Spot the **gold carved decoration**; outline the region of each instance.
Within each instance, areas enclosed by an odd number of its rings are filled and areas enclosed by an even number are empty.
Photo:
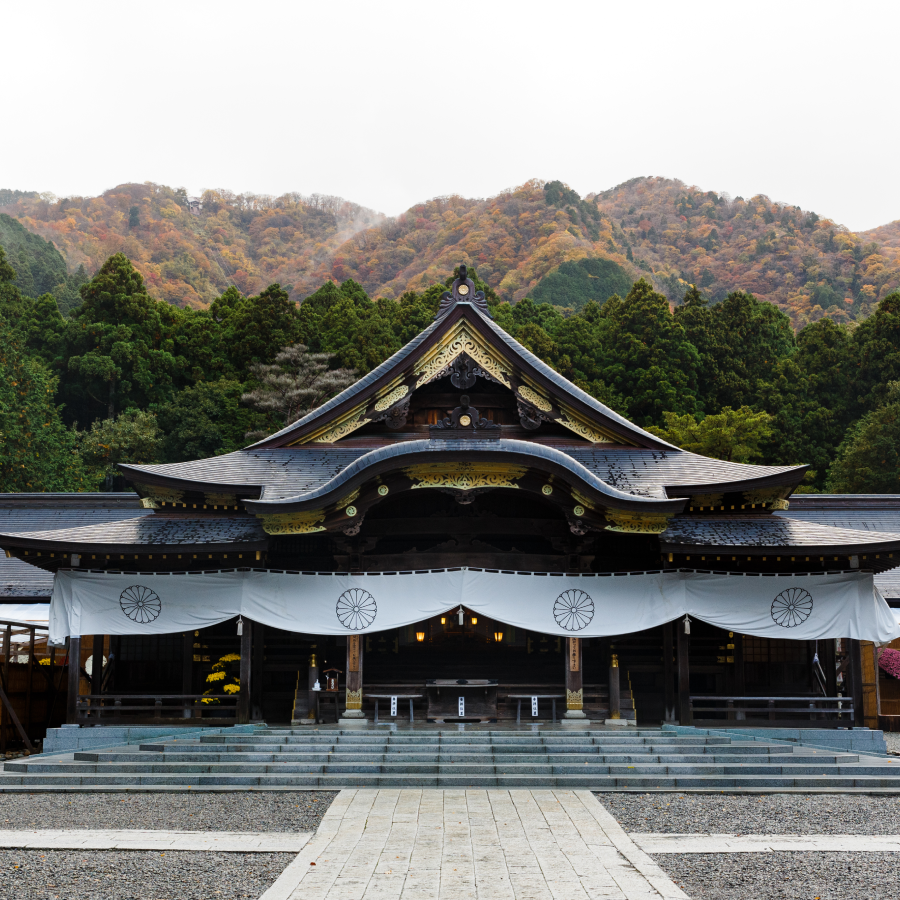
[[[762,488],[751,491],[745,491],[743,494],[745,504],[759,504],[768,503],[774,500],[783,499],[782,495],[790,489],[785,486],[774,486],[776,487]]]
[[[237,496],[234,494],[220,493],[204,493],[204,499],[206,504],[211,505],[228,506],[237,504]]]
[[[580,505],[589,509],[595,509],[595,503],[587,498],[576,490],[572,490],[571,494],[573,499]]]
[[[134,481],[134,485],[138,492],[143,494],[145,499],[150,501],[151,504],[162,503],[182,503],[185,492],[178,490],[162,486],[141,484]],[[155,504],[145,508],[156,508]]]
[[[518,389],[518,393],[521,398],[543,412],[549,412],[552,408],[552,403],[546,398],[528,386],[522,385]]]
[[[724,494],[720,493],[710,493],[706,494],[695,494],[690,497],[690,506],[696,507],[710,507],[719,506],[724,503]]]
[[[643,534],[661,534],[666,530],[668,523],[668,517],[663,514],[638,513],[607,510],[605,514],[608,521],[612,523],[605,526],[605,530],[616,532]]]
[[[594,443],[613,443],[610,439],[581,421],[570,417],[567,413],[563,413],[556,421],[576,434]]]
[[[319,524],[325,517],[325,512],[321,510],[306,512],[266,515],[260,516],[265,533],[272,535],[280,535],[303,534],[325,531],[324,527]]]
[[[411,479],[420,483],[413,484],[412,488],[450,488],[463,491],[479,488],[518,488],[514,481],[523,477],[528,470],[524,467],[495,464],[461,463],[434,463],[404,468],[405,474]]]
[[[347,689],[346,694],[346,709],[350,710],[352,709],[361,710],[362,706],[362,690],[360,689],[355,691]]]
[[[340,421],[330,426],[323,432],[308,440],[318,443],[333,443],[348,435],[369,421],[364,415],[365,407],[359,406]]]
[[[576,691],[568,690],[567,688],[566,695],[567,710],[583,710],[583,688]]]
[[[346,507],[358,498],[360,491],[359,487],[338,501],[335,508],[338,510],[342,509]]]
[[[386,410],[409,393],[409,386],[404,384],[396,388],[378,400],[374,406],[374,410],[380,412]]]
[[[419,362],[415,373],[417,377],[416,388],[435,380],[458,357],[465,353],[479,366],[507,388],[511,389],[509,367],[493,349],[486,344],[482,338],[471,331],[466,322],[461,320],[444,338],[441,343],[437,346]]]

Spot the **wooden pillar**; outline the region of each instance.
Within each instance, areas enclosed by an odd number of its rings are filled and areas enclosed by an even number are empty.
[[[610,662],[608,673],[609,695],[610,721],[621,720],[621,695],[620,672],[618,657],[617,652],[612,652]]]
[[[250,724],[250,701],[252,686],[251,664],[252,646],[253,622],[248,619],[242,621],[242,627],[240,651],[240,692],[238,696],[237,717],[237,724]]]
[[[32,702],[33,680],[35,676],[35,660],[34,656],[35,638],[35,627],[30,627],[29,632],[28,659],[28,676],[26,686],[25,726],[26,733],[31,734],[32,715]]]
[[[854,708],[854,727],[863,727],[864,719],[863,679],[862,662],[862,654],[859,640],[850,639],[849,644],[849,663],[848,672],[850,679],[849,691],[845,688],[845,694],[849,693],[852,699]]]
[[[185,695],[190,695],[194,693],[193,680],[193,649],[194,637],[193,632],[185,632],[183,636],[182,663],[182,693]],[[183,712],[184,718],[191,718],[193,713],[193,709],[186,706]],[[190,703],[193,707],[193,701],[184,700],[186,704]]]
[[[825,639],[819,643],[819,651],[820,663],[825,673],[827,696],[832,697],[837,696],[836,665],[836,651],[834,639]]]
[[[70,637],[67,662],[68,687],[67,694],[66,719],[67,724],[76,724],[77,702],[79,693],[81,642],[80,637]]]
[[[363,645],[363,638],[359,635],[348,635],[347,642],[346,707],[342,718],[349,719],[364,719],[365,717],[362,711]]]
[[[676,620],[674,624],[676,632],[678,675],[678,718],[680,725],[685,726],[693,725],[693,718],[689,700],[690,692],[689,636],[684,632],[685,626],[682,620]]]
[[[674,661],[674,649],[673,628],[678,626],[672,622],[662,625],[663,645],[663,680],[664,702],[664,723],[670,724],[677,721],[677,716],[675,699],[676,693],[676,679]]]
[[[11,643],[11,637],[12,625],[7,625],[4,631],[3,642],[3,662],[2,685],[8,697],[9,697]],[[11,723],[10,717],[8,711],[0,703],[0,751],[5,752],[7,748],[7,733],[8,727]]]
[[[577,637],[566,637],[566,711],[563,718],[570,720],[586,718],[583,708],[583,671],[582,656],[583,652],[582,639]]]
[[[254,623],[252,640],[250,710],[250,721],[255,722],[263,722],[262,702],[263,696],[263,678],[264,658],[265,626],[261,623]]]
[[[92,654],[91,689],[92,694],[98,695],[102,693],[103,663],[105,635],[93,635]],[[100,700],[92,701],[92,705],[100,706]]]

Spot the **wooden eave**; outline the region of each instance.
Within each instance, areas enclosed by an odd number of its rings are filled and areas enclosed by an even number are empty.
[[[281,514],[328,507],[355,490],[386,475],[420,465],[445,464],[450,470],[455,465],[483,462],[498,465],[516,466],[535,471],[574,487],[592,499],[599,507],[617,510],[663,515],[674,515],[684,510],[687,498],[654,498],[625,493],[607,485],[580,464],[556,449],[519,441],[500,441],[494,450],[489,442],[466,441],[453,442],[455,446],[437,449],[432,441],[415,441],[383,447],[366,454],[318,489],[297,497],[266,501],[265,496],[255,501],[244,501],[244,508],[255,514]],[[504,446],[509,444],[521,445],[515,448]]]

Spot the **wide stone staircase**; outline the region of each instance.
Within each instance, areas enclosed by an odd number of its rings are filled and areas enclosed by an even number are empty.
[[[291,728],[260,728],[251,733],[196,734],[133,745],[37,756],[4,763],[0,778],[0,790],[279,790],[321,788],[411,787],[466,788],[574,788],[604,791],[701,790],[900,791],[900,760],[806,747],[707,731],[685,734],[669,730],[591,729],[572,731],[537,727],[532,730],[430,729],[347,730],[305,727]]]

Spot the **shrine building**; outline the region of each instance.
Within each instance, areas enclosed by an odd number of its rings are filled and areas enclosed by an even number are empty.
[[[688,453],[643,430],[570,383],[499,328],[463,265],[432,323],[401,350],[336,397],[280,431],[241,451],[187,463],[119,466],[136,495],[49,495],[44,506],[115,508],[115,516],[45,516],[37,527],[16,527],[8,516],[0,540],[10,562],[53,574],[48,640],[70,659],[66,716],[70,723],[150,722],[176,724],[340,721],[361,726],[380,721],[467,722],[559,721],[561,727],[582,722],[862,725],[864,719],[864,646],[899,638],[900,626],[875,581],[900,563],[900,509],[895,530],[841,525],[854,498],[792,498],[808,467],[736,464]],[[239,653],[240,691],[216,694],[212,666]],[[83,642],[91,644],[92,671],[82,670]]]

